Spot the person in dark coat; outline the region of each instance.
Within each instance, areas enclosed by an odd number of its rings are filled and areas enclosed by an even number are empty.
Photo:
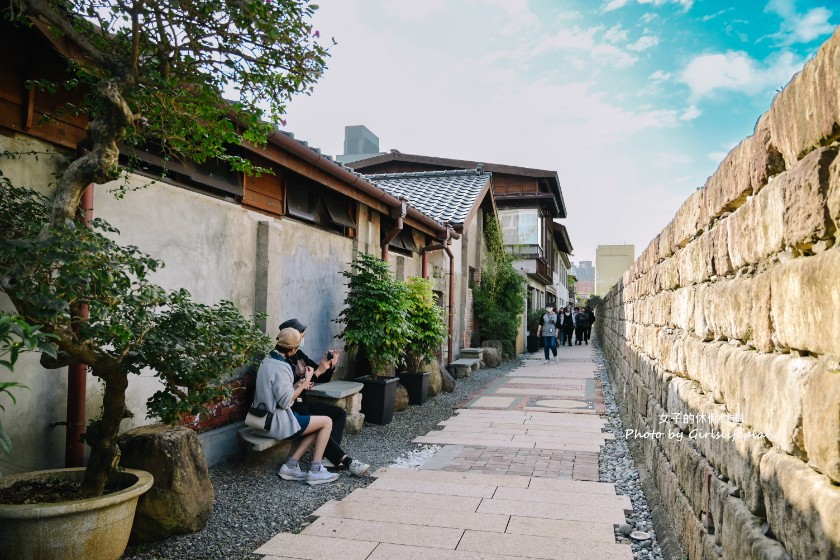
[[[303,391],[292,406],[292,411],[302,415],[321,415],[330,417],[332,421],[332,429],[325,453],[325,466],[340,469],[347,468],[354,476],[365,476],[370,466],[345,454],[341,447],[346,421],[346,412],[342,408],[321,402],[307,399],[307,391]],[[296,319],[291,319],[280,324],[280,329],[287,328],[292,328],[301,333],[302,342],[296,353],[288,358],[295,374],[299,379],[307,366],[315,369],[311,380],[316,384],[325,383],[331,380],[340,351],[335,349],[326,351],[320,362],[316,363],[303,352],[306,326]]]
[[[575,329],[573,316],[570,308],[568,305],[563,311],[559,318],[559,322],[563,331],[565,342],[567,342],[569,346],[572,346],[572,335]]]
[[[584,341],[587,346],[590,339],[592,326],[593,326],[595,321],[595,317],[594,313],[591,308],[587,306],[583,312],[584,322]]]

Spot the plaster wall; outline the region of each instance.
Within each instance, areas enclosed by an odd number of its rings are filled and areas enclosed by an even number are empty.
[[[840,281],[840,145],[840,29],[776,97],[769,111],[759,118],[754,133],[733,149],[701,190],[695,191],[608,294],[598,312],[597,329],[626,427],[660,490],[666,512],[690,559],[840,559]]]

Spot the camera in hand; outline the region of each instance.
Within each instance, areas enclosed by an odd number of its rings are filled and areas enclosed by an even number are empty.
[[[334,355],[333,352],[329,351],[326,354],[326,358],[328,361],[333,359]]]

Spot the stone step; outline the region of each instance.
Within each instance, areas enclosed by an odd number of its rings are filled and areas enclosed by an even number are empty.
[[[454,361],[448,366],[448,368],[451,374],[456,378],[468,378],[472,371],[477,371],[480,367],[481,360],[473,358],[462,358]]]

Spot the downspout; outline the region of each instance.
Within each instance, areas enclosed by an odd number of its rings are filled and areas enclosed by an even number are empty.
[[[82,440],[86,421],[86,394],[87,364],[71,364],[68,369],[67,409],[66,418],[65,457],[65,467],[84,467],[84,444]],[[79,206],[82,211],[82,222],[89,226],[93,216],[93,204],[94,184],[90,183],[83,191]],[[89,319],[89,309],[86,304],[82,304],[79,309],[79,316],[82,321]]]
[[[396,218],[396,225],[392,230],[388,232],[382,242],[382,260],[387,262],[389,259],[389,243],[403,230],[404,224],[404,218],[406,217],[407,209],[407,198],[401,197],[399,207],[392,208],[390,216]]]
[[[447,225],[445,237],[441,243],[430,245],[421,249],[422,255],[422,274],[423,278],[428,278],[428,253],[437,250],[444,250],[449,257],[449,288],[448,303],[449,307],[448,318],[448,332],[447,365],[451,365],[453,361],[453,340],[454,318],[454,291],[455,287],[454,274],[454,255],[449,246],[452,239],[459,239],[460,235],[454,232],[451,226]]]

